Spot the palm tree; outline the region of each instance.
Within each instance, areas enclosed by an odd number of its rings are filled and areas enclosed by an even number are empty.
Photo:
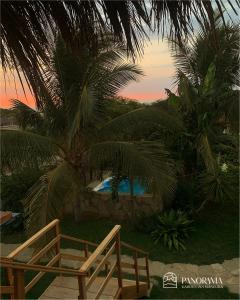
[[[119,41],[125,42],[130,53],[134,55],[138,52],[142,52],[144,40],[147,36],[146,30],[151,28],[153,23],[156,30],[163,35],[169,33],[175,36],[180,40],[192,30],[192,20],[200,15],[209,23],[209,28],[213,28],[213,18],[214,14],[212,1],[198,0],[200,1],[186,1],[152,0],[146,8],[144,0],[134,1],[129,0],[121,1],[108,1],[104,0],[96,1],[88,1],[76,0],[74,1],[2,1],[1,30],[2,35],[1,52],[1,58],[3,69],[15,68],[21,81],[21,70],[37,98],[38,84],[43,82],[42,73],[42,65],[48,64],[48,51],[50,51],[51,41],[56,31],[60,32],[67,46],[76,51],[75,35],[76,31],[81,32],[81,34],[91,47],[95,47],[98,40],[97,36],[102,36],[105,32],[110,30]],[[224,4],[220,1],[215,1],[223,19]],[[239,1],[227,0],[237,15],[233,2],[239,7]]]
[[[220,200],[233,198],[236,189],[237,183],[234,186],[234,179],[231,170],[231,161],[225,159],[226,155],[226,151],[233,153],[237,157],[238,148],[237,137],[239,125],[239,90],[235,90],[238,85],[239,59],[238,49],[239,47],[239,35],[238,26],[229,24],[224,27],[217,17],[215,23],[215,35],[218,39],[214,41],[212,32],[203,28],[197,36],[193,37],[190,45],[176,42],[172,49],[177,69],[176,76],[176,81],[178,85],[178,92],[176,95],[167,89],[168,99],[165,103],[158,103],[155,105],[160,106],[166,110],[171,110],[175,112],[177,118],[182,119],[186,128],[179,137],[174,136],[174,141],[170,139],[168,141],[175,152],[175,159],[183,161],[183,173],[179,176],[198,177],[199,190],[204,200],[199,209],[202,209],[207,201],[212,200],[216,201]],[[226,164],[228,165],[228,172],[221,167]]]
[[[35,166],[46,169],[46,173],[33,185],[25,199],[25,209],[27,218],[26,225],[27,231],[31,233],[46,224],[53,218],[61,214],[64,203],[75,200],[76,215],[80,208],[82,195],[90,179],[89,173],[96,172],[109,171],[115,174],[131,177],[137,177],[155,193],[171,193],[174,186],[174,174],[173,161],[169,158],[168,151],[159,142],[147,141],[128,140],[130,128],[138,126],[139,122],[130,123],[128,113],[123,121],[123,115],[108,122],[105,112],[105,103],[123,87],[131,81],[136,80],[142,75],[142,71],[136,66],[125,62],[126,50],[120,45],[108,40],[108,46],[104,43],[99,45],[98,51],[93,54],[87,46],[82,46],[81,53],[76,56],[70,54],[62,39],[58,38],[52,54],[51,65],[45,68],[44,79],[44,89],[39,88],[40,102],[40,110],[35,110],[17,100],[13,100],[13,108],[16,112],[19,124],[23,130],[2,130],[2,161],[3,167],[10,169]],[[151,109],[136,109],[135,115],[137,119],[140,113],[144,115],[140,122],[150,120]],[[162,120],[157,113],[156,119]],[[123,134],[125,129],[128,134]]]

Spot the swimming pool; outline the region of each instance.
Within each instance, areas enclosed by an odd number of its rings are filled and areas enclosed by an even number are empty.
[[[112,190],[111,185],[112,177],[108,177],[110,178],[107,178],[97,186],[92,190],[99,192],[111,192]],[[129,179],[123,179],[119,184],[118,188],[118,192],[121,193],[130,193],[130,184]],[[137,179],[134,179],[133,188],[133,194],[136,195],[143,195],[145,192],[145,188],[141,185]]]

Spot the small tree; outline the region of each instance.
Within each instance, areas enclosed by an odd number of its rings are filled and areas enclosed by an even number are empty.
[[[148,141],[127,140],[125,135],[119,132],[129,131],[134,124],[130,122],[128,114],[107,122],[105,110],[105,100],[116,95],[119,90],[130,82],[136,80],[142,75],[142,71],[136,66],[125,62],[124,57],[126,50],[120,45],[109,39],[92,52],[86,47],[82,47],[77,57],[70,54],[60,36],[56,42],[52,55],[51,65],[46,67],[44,76],[46,89],[39,85],[40,103],[41,110],[36,111],[17,100],[13,100],[13,108],[16,112],[19,124],[24,130],[20,131],[10,130],[2,130],[2,163],[9,168],[19,168],[34,165],[49,166],[47,171],[32,187],[27,193],[25,201],[26,225],[27,231],[31,233],[42,227],[52,219],[61,215],[65,202],[74,200],[75,206],[75,215],[78,222],[83,193],[89,181],[91,172],[114,171],[118,165],[122,175],[138,177],[155,192],[171,191],[175,183],[173,161],[169,158],[168,153],[160,143]],[[133,112],[129,115],[137,115],[141,113],[149,120],[152,111],[142,109]]]

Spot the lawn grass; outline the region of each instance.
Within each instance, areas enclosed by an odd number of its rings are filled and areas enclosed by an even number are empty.
[[[195,219],[195,229],[190,238],[186,243],[187,250],[180,252],[170,251],[161,245],[155,245],[149,235],[136,231],[133,226],[125,223],[122,224],[121,239],[145,250],[150,252],[150,260],[158,260],[165,263],[176,263],[176,262],[197,264],[199,265],[217,263],[221,263],[226,259],[231,259],[239,256],[238,237],[239,211],[237,205],[230,205],[226,204],[211,204]],[[238,299],[238,295],[230,294],[226,288],[220,289],[162,289],[162,278],[156,278],[159,284],[153,287],[150,298],[155,299]],[[103,219],[88,221],[76,224],[72,218],[65,218],[61,223],[61,229],[63,233],[95,242],[100,242],[109,232],[116,223],[114,221]],[[50,275],[46,275],[27,295],[27,299],[35,299],[40,296],[43,291],[54,278]],[[14,234],[1,236],[1,242],[8,243],[17,243],[22,242],[25,238],[24,233],[18,233]],[[70,242],[63,242],[63,248],[77,248],[79,244]],[[26,282],[33,275],[26,273]]]
[[[133,227],[128,224],[122,224],[121,239],[145,250],[149,252],[149,256],[151,260],[158,260],[165,263],[189,263],[201,265],[216,263],[221,263],[225,260],[234,258],[239,256],[239,247],[238,243],[239,229],[238,225],[239,215],[237,205],[217,204],[211,204],[198,216],[195,222],[195,230],[186,242],[186,250],[179,252],[173,250],[171,251],[159,244],[154,244],[150,236],[147,234],[136,231]],[[95,242],[100,242],[117,222],[104,219],[84,222],[79,224],[75,223],[72,218],[67,218],[63,220],[61,227],[64,233]]]
[[[174,250],[169,250],[160,244],[154,244],[150,235],[137,231],[131,224],[122,223],[121,239],[145,250],[149,252],[150,260],[158,260],[165,263],[189,263],[201,265],[205,264],[220,263],[227,259],[231,259],[239,256],[239,245],[238,241],[239,233],[239,211],[237,205],[219,204],[214,203],[205,208],[195,220],[195,230],[186,242],[186,250],[178,252]],[[63,233],[91,241],[96,242],[100,242],[109,232],[117,222],[112,221],[108,219],[102,219],[87,221],[78,224],[74,222],[73,217],[68,217],[61,221],[61,229]],[[1,235],[1,242],[8,243],[20,243],[26,239],[23,233]],[[79,245],[68,243],[63,243],[63,247],[74,248]]]

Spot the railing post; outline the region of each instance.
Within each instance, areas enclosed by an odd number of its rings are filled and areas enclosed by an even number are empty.
[[[138,265],[138,260],[137,251],[135,251],[134,254],[134,264],[135,272],[136,282],[136,286],[137,294],[139,294],[139,280]]]
[[[108,265],[106,262],[105,267],[105,273],[107,277],[107,275],[109,270]],[[104,251],[105,255],[107,254],[107,249]]]
[[[13,269],[9,267],[7,267],[6,270],[7,283],[11,286],[15,285],[14,284],[14,280]],[[10,262],[14,261],[12,260],[14,259],[10,259],[6,257],[5,259]],[[14,295],[12,293],[10,296],[10,299],[14,299]]]
[[[146,265],[146,269],[147,279],[148,289],[150,289],[150,277],[149,268],[148,255],[145,256]]]
[[[56,248],[56,255],[60,254],[60,242],[61,244],[60,237],[60,226],[59,221],[58,219],[56,225],[55,230],[56,230],[55,234],[56,232],[56,237],[60,239],[56,242],[55,250]],[[61,267],[61,255],[60,258],[58,262],[57,261],[57,266],[60,267]],[[62,276],[61,272],[59,275]]]
[[[78,298],[79,300],[86,299],[87,299],[86,284],[86,277],[85,275],[82,275],[78,276],[79,294]]]
[[[89,257],[89,253],[88,244],[86,243],[84,243],[84,254],[86,259]],[[88,271],[88,276],[90,276],[91,272],[91,270]]]
[[[84,250],[85,258],[88,258],[89,255],[88,250],[88,244],[86,243],[84,243]]]
[[[58,222],[56,224],[56,237],[58,237],[59,238],[60,234],[60,230],[59,219]],[[59,254],[60,252],[60,239],[57,241],[56,246],[56,254]]]
[[[14,299],[25,299],[25,289],[24,274],[24,270],[18,269],[14,269]]]
[[[116,249],[117,261],[117,265],[118,281],[118,285],[121,290],[122,288],[122,279],[121,262],[121,247],[120,236],[120,232],[118,231],[116,235]]]

